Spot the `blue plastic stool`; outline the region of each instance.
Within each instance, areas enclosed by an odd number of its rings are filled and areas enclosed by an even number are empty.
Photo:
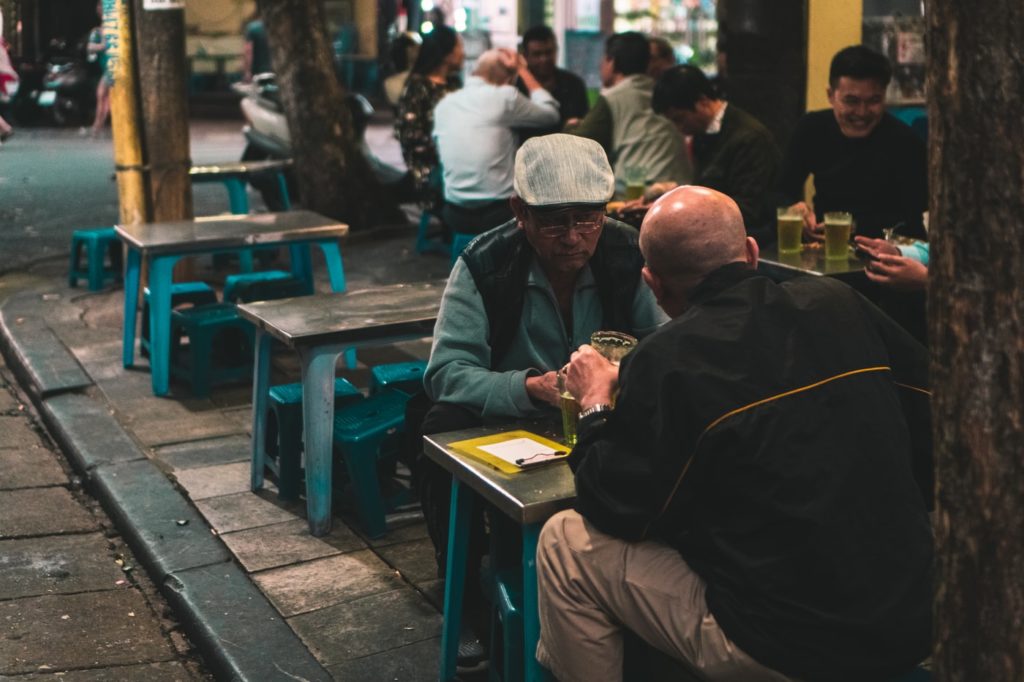
[[[171,284],[171,309],[188,304],[195,306],[218,302],[215,290],[204,282],[180,282]],[[149,342],[150,336],[149,307],[150,291],[146,286],[143,292],[143,310],[141,327],[140,348],[141,356],[149,357]]]
[[[276,385],[270,388],[268,408],[264,417],[266,421],[266,467],[276,476],[279,499],[290,500],[298,499],[304,474],[301,460],[303,423],[302,412],[302,383]],[[363,400],[363,396],[358,389],[344,378],[336,378],[335,383],[335,407],[339,409]]]
[[[420,254],[429,253],[447,253],[451,250],[439,237],[431,238],[428,234],[429,228],[433,215],[429,210],[424,210],[421,215],[417,232],[416,247],[416,252]]]
[[[68,285],[73,288],[77,286],[78,280],[82,278],[87,280],[89,291],[97,291],[103,288],[106,281],[120,282],[122,278],[122,255],[120,242],[113,227],[76,230],[73,234],[70,257]],[[86,265],[84,269],[80,266],[83,247],[86,252]],[[105,254],[109,256],[110,265],[105,265]]]
[[[522,576],[520,571],[499,572],[494,580],[493,601],[492,605],[491,652],[492,680],[496,677],[493,673],[500,671],[500,679],[507,682],[523,679],[522,663],[524,659],[523,642],[523,624],[521,606],[523,602],[522,589]]]
[[[372,538],[378,538],[387,533],[385,513],[388,508],[393,507],[406,497],[403,493],[386,500],[382,493],[377,468],[378,459],[386,452],[387,441],[400,435],[404,429],[405,411],[408,396],[398,391],[382,390],[363,401],[336,411],[334,418],[333,443],[345,466],[355,499],[357,516],[367,535]],[[325,483],[307,480],[307,487]]]
[[[415,395],[423,391],[423,378],[427,363],[423,361],[412,361],[414,362],[394,363],[374,366],[371,370],[370,391],[371,395],[385,388],[397,389],[410,396]]]
[[[477,234],[455,233],[454,232],[451,247],[451,266],[454,267],[455,263],[462,252],[469,243],[478,236]]]
[[[301,296],[307,292],[305,283],[294,277],[290,273],[278,270],[265,271],[242,273],[230,275],[226,278],[223,294],[224,301],[235,303],[277,299]]]
[[[254,356],[254,327],[240,316],[234,304],[221,302],[172,311],[171,329],[172,345],[170,375],[188,382],[195,397],[205,397],[209,395],[211,385],[251,379]],[[189,340],[187,348],[183,347],[182,340],[186,335]]]

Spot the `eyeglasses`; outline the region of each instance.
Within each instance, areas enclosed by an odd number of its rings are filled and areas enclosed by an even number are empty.
[[[566,236],[571,228],[579,235],[589,235],[600,229],[604,223],[604,214],[600,212],[590,212],[579,214],[572,212],[556,212],[548,213],[532,212],[534,226],[539,234],[546,238],[560,238]]]

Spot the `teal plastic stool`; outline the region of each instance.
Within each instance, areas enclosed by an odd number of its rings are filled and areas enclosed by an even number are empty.
[[[371,370],[370,391],[371,395],[386,387],[398,390],[410,396],[415,395],[423,391],[423,378],[427,363],[423,361],[412,361],[414,362],[394,363],[374,366]]]
[[[72,236],[68,281],[71,288],[76,287],[79,279],[86,279],[89,291],[97,291],[103,288],[106,281],[118,282],[122,281],[122,254],[120,242],[113,227],[76,230]],[[85,249],[86,265],[81,267],[82,250]],[[109,266],[105,262],[105,256],[109,256]]]
[[[388,508],[393,508],[408,498],[408,491],[404,490],[385,499],[378,475],[378,460],[396,452],[391,448],[404,430],[405,412],[408,396],[402,392],[385,389],[360,402],[336,411],[334,418],[333,440],[335,451],[343,460],[354,495],[357,515],[364,530],[370,538],[379,538],[387,533],[385,514]],[[326,483],[307,480],[307,486]]]
[[[223,293],[224,301],[235,303],[285,298],[304,295],[305,291],[305,284],[287,272],[276,270],[233,274],[226,277]]]
[[[237,309],[233,304],[223,302],[172,311],[171,329],[172,343],[170,370],[171,376],[185,381],[190,384],[194,396],[199,397],[208,397],[211,385],[249,380],[253,370],[255,330],[251,324],[239,316]],[[182,341],[186,335],[189,340],[188,346],[184,348]]]
[[[187,305],[203,305],[218,302],[215,290],[204,282],[180,282],[171,284],[171,309]],[[150,335],[149,308],[150,292],[149,288],[145,287],[143,293],[143,308],[140,343],[140,351],[143,357],[149,357]]]
[[[467,245],[477,236],[476,234],[454,233],[451,246],[451,266],[454,267],[455,263]]]
[[[285,500],[298,499],[304,474],[301,460],[303,424],[302,411],[302,383],[276,385],[269,390],[269,405],[264,417],[266,421],[266,467],[276,476],[279,498]],[[363,394],[345,378],[336,378],[334,390],[336,410],[363,400]]]
[[[521,606],[523,602],[522,589],[522,576],[520,571],[499,572],[495,579],[494,584],[492,611],[491,646],[490,644],[492,673],[491,679],[497,679],[496,675],[500,670],[500,679],[506,682],[523,679],[522,663],[524,659],[523,642],[523,623]]]
[[[449,248],[440,237],[429,237],[429,229],[433,215],[430,211],[424,210],[421,215],[418,227],[416,243],[416,252],[420,254],[429,253],[445,253],[449,252]]]

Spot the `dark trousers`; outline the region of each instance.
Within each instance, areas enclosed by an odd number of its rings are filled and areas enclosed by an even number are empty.
[[[480,206],[469,208],[445,201],[442,210],[442,218],[445,224],[453,233],[478,234],[503,224],[514,216],[508,199],[502,199]]]

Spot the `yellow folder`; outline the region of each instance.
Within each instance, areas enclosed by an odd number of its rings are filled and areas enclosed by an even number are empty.
[[[540,464],[562,459],[568,456],[569,448],[562,444],[525,430],[514,430],[477,438],[454,442],[448,445],[452,450],[489,465],[505,473],[513,474]]]

